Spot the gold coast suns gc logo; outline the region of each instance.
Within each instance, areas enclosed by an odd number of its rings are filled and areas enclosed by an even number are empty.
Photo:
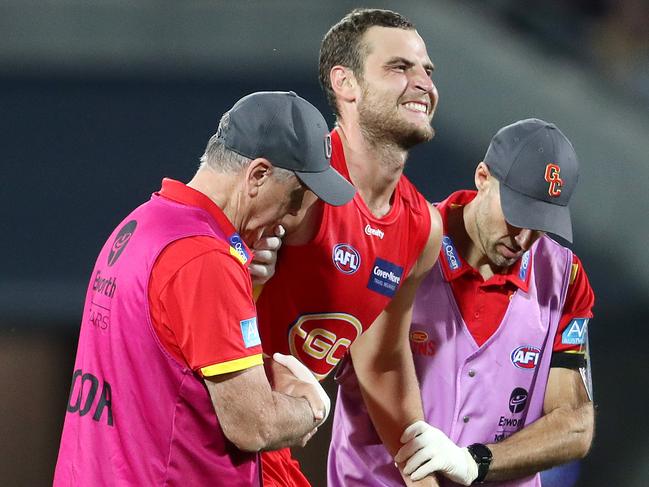
[[[362,333],[362,326],[359,320],[352,315],[344,313],[319,313],[317,314],[308,314],[300,316],[291,327],[289,333],[289,344],[291,353],[309,368],[318,379],[324,379],[343,357],[352,343]]]
[[[549,183],[548,194],[552,197],[556,197],[560,196],[562,190],[563,182],[560,176],[560,167],[556,164],[551,163],[546,166],[545,175],[545,181]]]

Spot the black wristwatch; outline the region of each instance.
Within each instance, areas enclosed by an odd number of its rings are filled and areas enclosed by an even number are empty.
[[[482,483],[486,476],[492,461],[492,452],[486,445],[479,443],[475,443],[467,447],[467,449],[478,466],[478,476],[471,484],[475,484]]]

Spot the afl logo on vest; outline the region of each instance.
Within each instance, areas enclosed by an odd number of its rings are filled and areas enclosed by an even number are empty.
[[[108,266],[112,266],[116,262],[130,240],[136,228],[137,224],[136,220],[131,220],[122,227],[115,238],[108,257]]]
[[[348,244],[341,243],[334,246],[332,254],[332,257],[334,264],[339,271],[345,274],[353,274],[359,269],[361,260],[359,252],[350,245]]]
[[[541,352],[539,348],[528,345],[517,347],[511,354],[511,361],[517,368],[528,369],[534,369],[538,362]]]
[[[300,316],[291,327],[289,331],[289,345],[291,353],[309,368],[318,379],[324,379],[344,356],[349,347],[362,331],[362,326],[359,320],[352,315],[344,313],[319,313],[317,314],[308,314]]]

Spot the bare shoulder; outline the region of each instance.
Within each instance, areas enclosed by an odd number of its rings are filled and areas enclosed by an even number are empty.
[[[413,272],[417,277],[422,277],[432,268],[436,261],[440,250],[443,228],[443,224],[440,213],[435,206],[427,201],[430,217],[430,230],[427,242],[418,260]]]

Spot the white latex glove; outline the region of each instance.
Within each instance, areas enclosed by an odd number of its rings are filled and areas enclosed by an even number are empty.
[[[253,285],[257,286],[265,284],[274,274],[277,259],[277,255],[282,243],[282,239],[285,234],[285,230],[282,225],[277,225],[273,230],[274,236],[266,236],[262,237],[253,244],[254,258],[248,269],[252,277]]]
[[[440,430],[428,424],[424,421],[418,421],[407,427],[400,440],[404,445],[397,453],[394,460],[399,463],[407,461],[403,471],[413,480],[419,480],[434,472],[438,472],[455,482],[468,487],[478,476],[478,468],[477,464],[467,449],[458,447]]]
[[[329,414],[331,406],[331,401],[327,394],[313,374],[310,370],[293,356],[291,355],[284,355],[276,352],[273,356],[273,360],[284,366],[290,370],[296,378],[308,383],[312,385],[316,390],[325,407],[325,414],[319,424],[321,424],[325,422]]]

